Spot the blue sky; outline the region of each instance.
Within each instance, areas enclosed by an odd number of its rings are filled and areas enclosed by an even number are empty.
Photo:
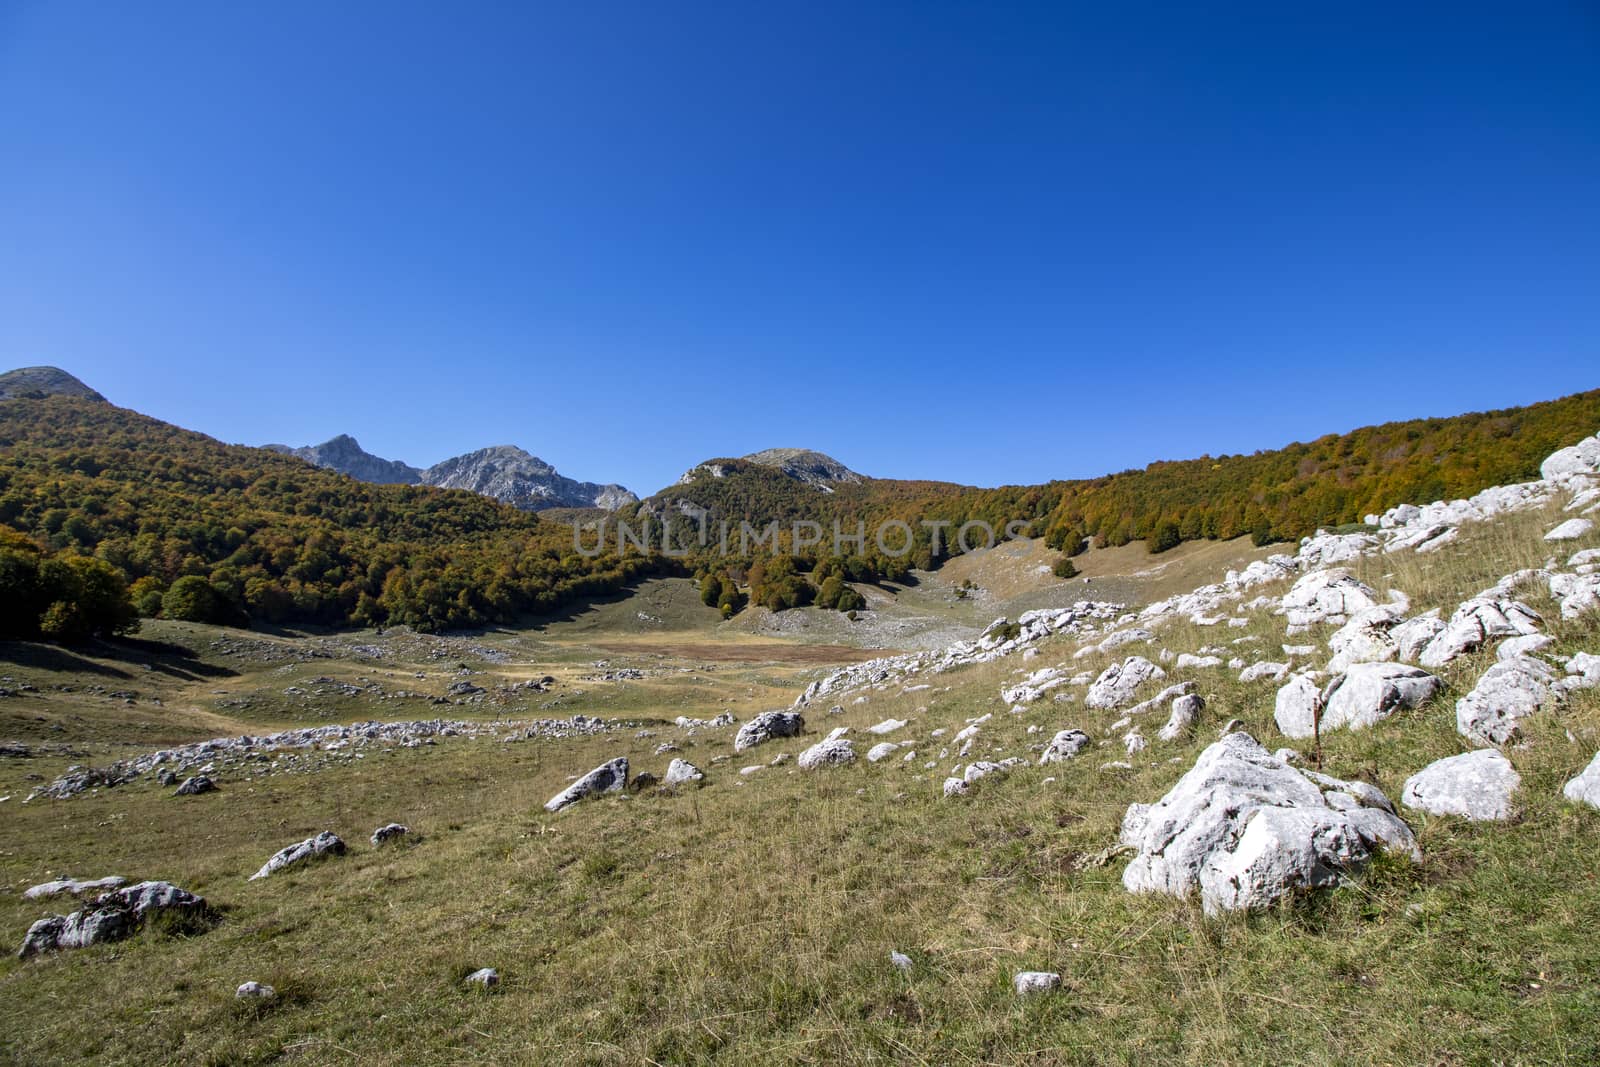
[[[1518,404],[1600,386],[1600,13],[1592,3],[1355,5],[339,3],[89,5],[0,1],[0,365],[60,364],[122,404],[230,441],[308,443],[349,431],[374,453],[422,465],[486,444],[520,443],[573,476],[654,491],[697,460],[784,444],[818,448],[869,474],[995,484],[1091,475],[1160,459],[1253,450],[1379,421]]]

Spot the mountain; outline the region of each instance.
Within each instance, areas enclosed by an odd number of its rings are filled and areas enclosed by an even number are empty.
[[[58,368],[46,366],[15,369],[0,375],[0,399],[29,398],[57,395],[72,396],[103,403],[107,402],[105,397],[72,375]]]
[[[413,485],[421,483],[421,471],[397,460],[387,460],[366,452],[352,436],[341,434],[319,445],[294,448],[283,445],[265,445],[267,449],[297,457],[320,467],[333,470],[368,483]]]
[[[615,509],[638,502],[638,497],[620,485],[580,482],[560,475],[552,466],[520,448],[508,445],[494,446],[451,458],[423,471],[397,460],[384,459],[366,452],[352,436],[342,434],[320,445],[296,448],[283,445],[268,445],[264,447],[373,484],[424,485],[477,492],[529,512],[559,507]]]
[[[501,445],[482,449],[443,461],[421,473],[421,483],[442,488],[465,489],[486,495],[524,510],[534,511],[555,507],[598,507],[610,510],[638,502],[638,497],[620,485],[579,482],[561,475],[549,464],[516,446]]]

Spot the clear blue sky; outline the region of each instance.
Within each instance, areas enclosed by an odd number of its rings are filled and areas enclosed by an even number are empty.
[[[309,443],[349,431],[374,453],[423,465],[487,443],[520,443],[570,475],[654,491],[697,460],[783,444],[816,447],[869,474],[996,484],[1102,473],[1162,458],[1254,450],[1387,419],[1517,404],[1600,386],[1600,10],[1594,3],[1247,5],[843,3],[0,3],[0,366],[57,363],[127,406],[231,441]]]

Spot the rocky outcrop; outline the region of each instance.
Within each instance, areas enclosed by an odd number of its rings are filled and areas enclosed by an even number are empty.
[[[1208,747],[1168,794],[1154,805],[1132,804],[1124,819],[1120,841],[1137,853],[1123,873],[1123,884],[1132,892],[1164,892],[1182,896],[1198,890],[1206,912],[1266,907],[1293,891],[1331,886],[1382,849],[1417,856],[1414,836],[1383,795],[1370,785],[1303,773],[1269,753],[1245,733],[1232,733]]]
[[[553,797],[544,806],[548,812],[557,812],[587,797],[610,792],[621,792],[626,788],[629,769],[627,757],[618,757],[593,769]]]
[[[345,843],[332,832],[323,831],[312,837],[285,847],[271,857],[249,880],[253,881],[266,878],[282,870],[325,856],[343,856],[346,851]]]
[[[1490,640],[1538,633],[1542,618],[1532,609],[1520,602],[1489,596],[1477,596],[1462,603],[1442,630],[1427,645],[1418,656],[1418,663],[1428,667],[1440,667],[1465,654],[1475,650]]]
[[[1435,761],[1404,783],[1401,800],[1405,806],[1437,815],[1457,815],[1472,821],[1496,821],[1508,819],[1512,813],[1511,797],[1520,785],[1520,777],[1507,758],[1495,749],[1483,749]]]
[[[45,952],[86,947],[93,944],[120,940],[137,932],[149,916],[155,913],[169,913],[191,919],[202,919],[208,911],[205,899],[167,882],[146,881],[101,895],[88,906],[67,916],[55,915],[35,922],[27,932],[19,952],[22,959]]]

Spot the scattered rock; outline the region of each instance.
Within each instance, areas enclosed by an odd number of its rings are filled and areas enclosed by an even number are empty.
[[[1177,697],[1173,700],[1168,721],[1158,732],[1158,738],[1166,743],[1188,737],[1205,706],[1205,702],[1200,696],[1191,694]]]
[[[1090,737],[1079,729],[1063,729],[1055,735],[1046,747],[1039,761],[1040,765],[1065,761],[1073,757],[1090,743]]]
[[[735,752],[740,752],[773,739],[797,736],[804,728],[804,720],[802,715],[796,712],[778,711],[767,711],[756,716],[740,728],[735,739]]]
[[[557,812],[589,796],[610,792],[621,792],[626,788],[629,766],[627,757],[618,757],[593,769],[547,802],[544,808],[550,812]]]
[[[175,793],[176,796],[184,796],[199,795],[214,791],[218,788],[214,780],[204,774],[193,776],[184,780]]]
[[[913,962],[910,957],[897,951],[892,950],[889,954],[889,960],[892,966],[901,971],[907,971],[911,970],[913,966]]]
[[[1124,872],[1123,883],[1132,892],[1160,891],[1182,896],[1198,889],[1206,912],[1268,906],[1292,891],[1336,885],[1344,872],[1361,867],[1378,848],[1417,855],[1414,837],[1382,795],[1370,786],[1319,776],[1317,780],[1275,758],[1245,733],[1233,733],[1208,747],[1170,792],[1155,805],[1133,804],[1125,816],[1120,840],[1138,851]]]
[[[1109,666],[1092,683],[1085,697],[1085,703],[1089,708],[1104,709],[1114,709],[1129,703],[1140,686],[1149,681],[1164,679],[1167,675],[1160,667],[1143,657],[1133,656],[1120,663]]]
[[[1600,753],[1583,770],[1566,783],[1562,792],[1567,799],[1576,803],[1586,803],[1593,807],[1600,808]]]
[[[500,976],[495,968],[482,968],[466,976],[463,982],[470,986],[476,986],[486,990],[498,986],[500,982]]]
[[[705,777],[703,772],[693,764],[675,757],[668,766],[662,783],[669,788],[675,788],[692,783],[702,783]]]
[[[266,1001],[276,998],[276,990],[272,986],[263,984],[252,980],[238,986],[235,994],[237,999]]]
[[[1456,702],[1457,732],[1482,744],[1503,745],[1517,736],[1520,721],[1537,712],[1556,695],[1551,688],[1556,679],[1554,670],[1544,662],[1528,657],[1496,662],[1486,671],[1472,691]]]
[[[907,721],[890,718],[868,728],[868,732],[877,735],[884,735],[898,730],[907,725]]]
[[[1405,782],[1401,798],[1403,805],[1437,815],[1458,815],[1473,821],[1495,821],[1508,819],[1512,815],[1511,796],[1520,785],[1520,777],[1505,756],[1495,749],[1483,749],[1435,761]]]
[[[652,772],[641,772],[630,780],[625,787],[628,793],[640,793],[659,786],[659,779]]]
[[[805,771],[828,766],[841,766],[854,762],[856,755],[851,741],[847,738],[839,737],[825,740],[805,750],[798,758],[797,765]]]
[[[324,831],[308,839],[286,847],[273,855],[249,880],[263,879],[286,868],[326,855],[343,855],[347,851],[344,842],[331,832]]]
[[[1419,668],[1397,663],[1359,663],[1351,666],[1324,692],[1323,729],[1349,728],[1360,729],[1374,725],[1398,710],[1416,708],[1434,695],[1442,684],[1438,678]]]
[[[1474,597],[1462,603],[1442,630],[1431,640],[1417,658],[1423,666],[1438,667],[1480,647],[1488,640],[1537,633],[1543,620],[1535,611],[1520,602],[1486,597]]]
[[[1545,541],[1558,541],[1578,539],[1587,535],[1595,528],[1593,521],[1586,518],[1575,518],[1563,522],[1545,534]]]
[[[1062,983],[1061,975],[1055,972],[1023,971],[1014,975],[1013,984],[1015,992],[1019,995],[1030,995],[1050,992],[1059,989]]]
[[[868,761],[874,763],[879,762],[898,751],[899,745],[892,742],[882,742],[872,747],[867,754]]]

